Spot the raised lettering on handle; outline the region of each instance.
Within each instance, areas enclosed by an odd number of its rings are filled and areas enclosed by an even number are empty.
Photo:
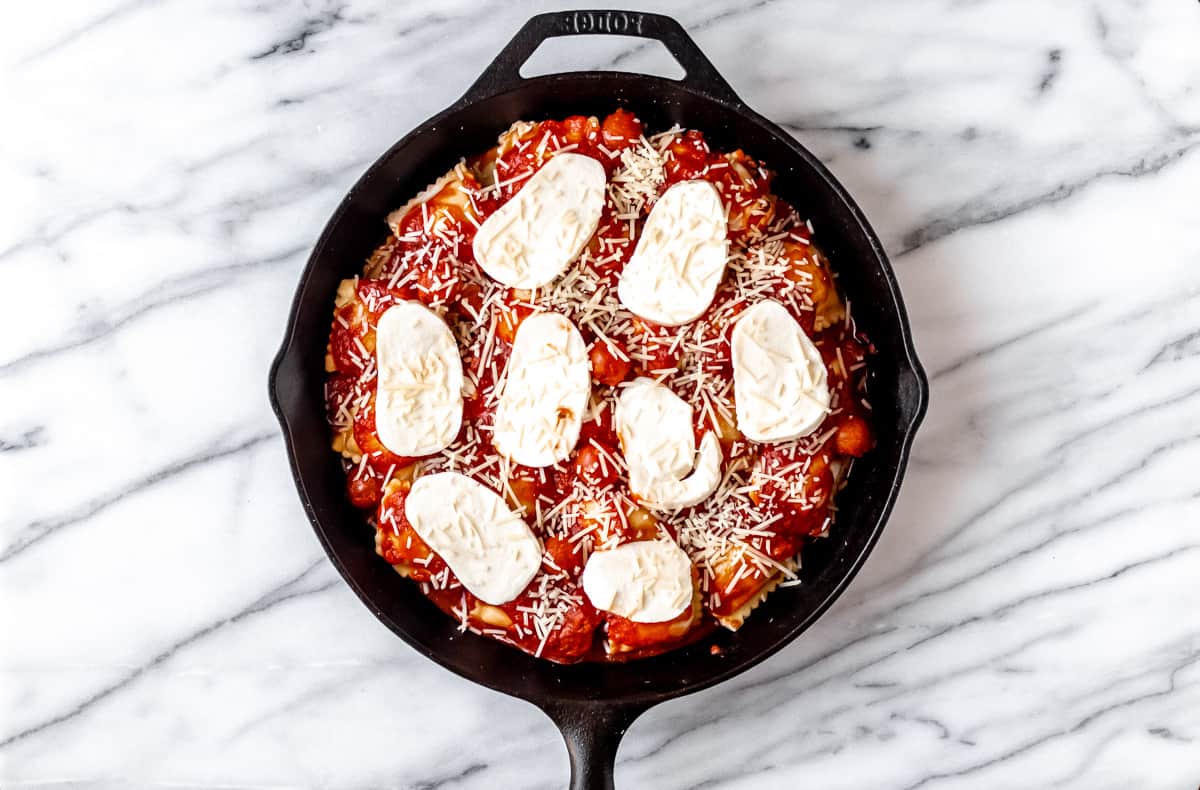
[[[643,14],[620,11],[575,11],[566,20],[569,33],[578,34],[643,35]]]

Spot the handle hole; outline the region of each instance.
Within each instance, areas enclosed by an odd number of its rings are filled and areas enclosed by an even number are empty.
[[[661,41],[636,37],[615,35],[584,35],[586,36],[555,37],[544,40],[519,69],[520,76],[526,78],[578,70],[606,70],[646,74],[680,81],[687,74]]]

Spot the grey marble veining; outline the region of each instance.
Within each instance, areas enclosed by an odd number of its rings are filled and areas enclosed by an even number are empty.
[[[1200,6],[1186,2],[776,2],[660,4],[684,23],[743,98],[817,152],[858,199],[893,255],[934,397],[896,513],[861,576],[811,631],[767,663],[717,688],[657,707],[632,726],[619,755],[618,786],[669,788],[1190,788],[1200,783],[1200,125]],[[0,358],[0,787],[453,788],[562,787],[566,754],[552,725],[534,708],[456,679],[396,641],[339,581],[303,520],[264,393],[264,379],[305,254],[329,214],[362,169],[398,137],[457,97],[527,16],[548,6],[533,3],[229,2],[111,1],[10,8],[0,35],[0,92],[8,109],[0,136],[0,284],[7,295]],[[539,52],[530,67],[665,68],[657,48],[622,39]]]

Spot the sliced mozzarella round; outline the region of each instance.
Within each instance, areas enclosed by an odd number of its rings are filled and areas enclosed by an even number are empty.
[[[720,485],[722,453],[718,437],[711,431],[704,433],[697,457],[692,417],[694,409],[667,387],[648,378],[639,378],[626,386],[618,397],[614,421],[629,470],[629,487],[647,507],[663,510],[691,507],[707,497]]]
[[[470,478],[454,472],[445,472],[418,477],[405,500],[405,512],[407,519],[419,536],[444,561],[466,589],[485,603],[499,605],[515,599],[535,576],[541,564],[542,545],[521,517],[512,511],[498,494]]]
[[[558,313],[537,313],[522,321],[515,336],[495,417],[493,443],[499,452],[518,464],[534,467],[549,466],[567,458],[577,443],[590,393],[590,372],[587,349],[580,333],[569,319]]]
[[[496,281],[513,288],[530,289],[549,284],[578,256],[597,228],[603,207],[607,177],[603,166],[595,159],[580,154],[562,153],[554,156],[533,175],[512,198],[486,219],[476,233],[473,243],[474,255],[481,268]]]
[[[397,455],[417,457],[437,452],[450,444],[459,432],[463,408],[463,374],[459,350],[450,329],[440,317],[418,302],[406,301],[389,308],[379,319],[376,329],[376,356],[378,379],[375,409],[376,430],[382,445]]]
[[[618,295],[622,304],[638,316],[661,325],[676,326],[696,319],[709,307],[725,270],[728,254],[726,217],[719,194],[711,183],[697,180],[678,183],[672,186],[658,199],[645,223],[635,250],[622,272],[618,285]]]
[[[819,351],[785,307],[776,301],[766,300],[752,306],[739,315],[731,334],[731,348],[738,429],[750,440],[762,442],[775,442],[803,437],[817,430],[830,410],[830,394],[827,383],[827,371]]]
[[[610,550],[597,551],[591,554],[582,574],[583,588],[593,606],[636,622],[647,623],[667,622],[680,616],[691,606],[694,595],[693,566],[687,554],[674,542],[665,540],[650,540],[627,543]]]

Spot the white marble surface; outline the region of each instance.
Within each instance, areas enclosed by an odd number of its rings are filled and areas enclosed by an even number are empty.
[[[685,23],[744,98],[819,153],[858,198],[893,254],[934,396],[896,513],[866,568],[834,609],[785,652],[724,686],[653,709],[633,726],[620,752],[620,787],[1014,788],[1193,788],[1200,784],[1200,34],[1197,2],[1014,3],[996,0],[855,3],[691,0],[664,7]],[[12,6],[0,31],[0,286],[6,298],[0,345],[0,787],[471,788],[563,786],[568,766],[558,734],[536,709],[460,680],[417,656],[377,623],[336,577],[301,514],[265,395],[265,375],[305,253],[346,188],[395,138],[454,99],[537,5],[358,2],[92,0]],[[562,46],[537,57],[542,66],[661,67],[651,48]]]

